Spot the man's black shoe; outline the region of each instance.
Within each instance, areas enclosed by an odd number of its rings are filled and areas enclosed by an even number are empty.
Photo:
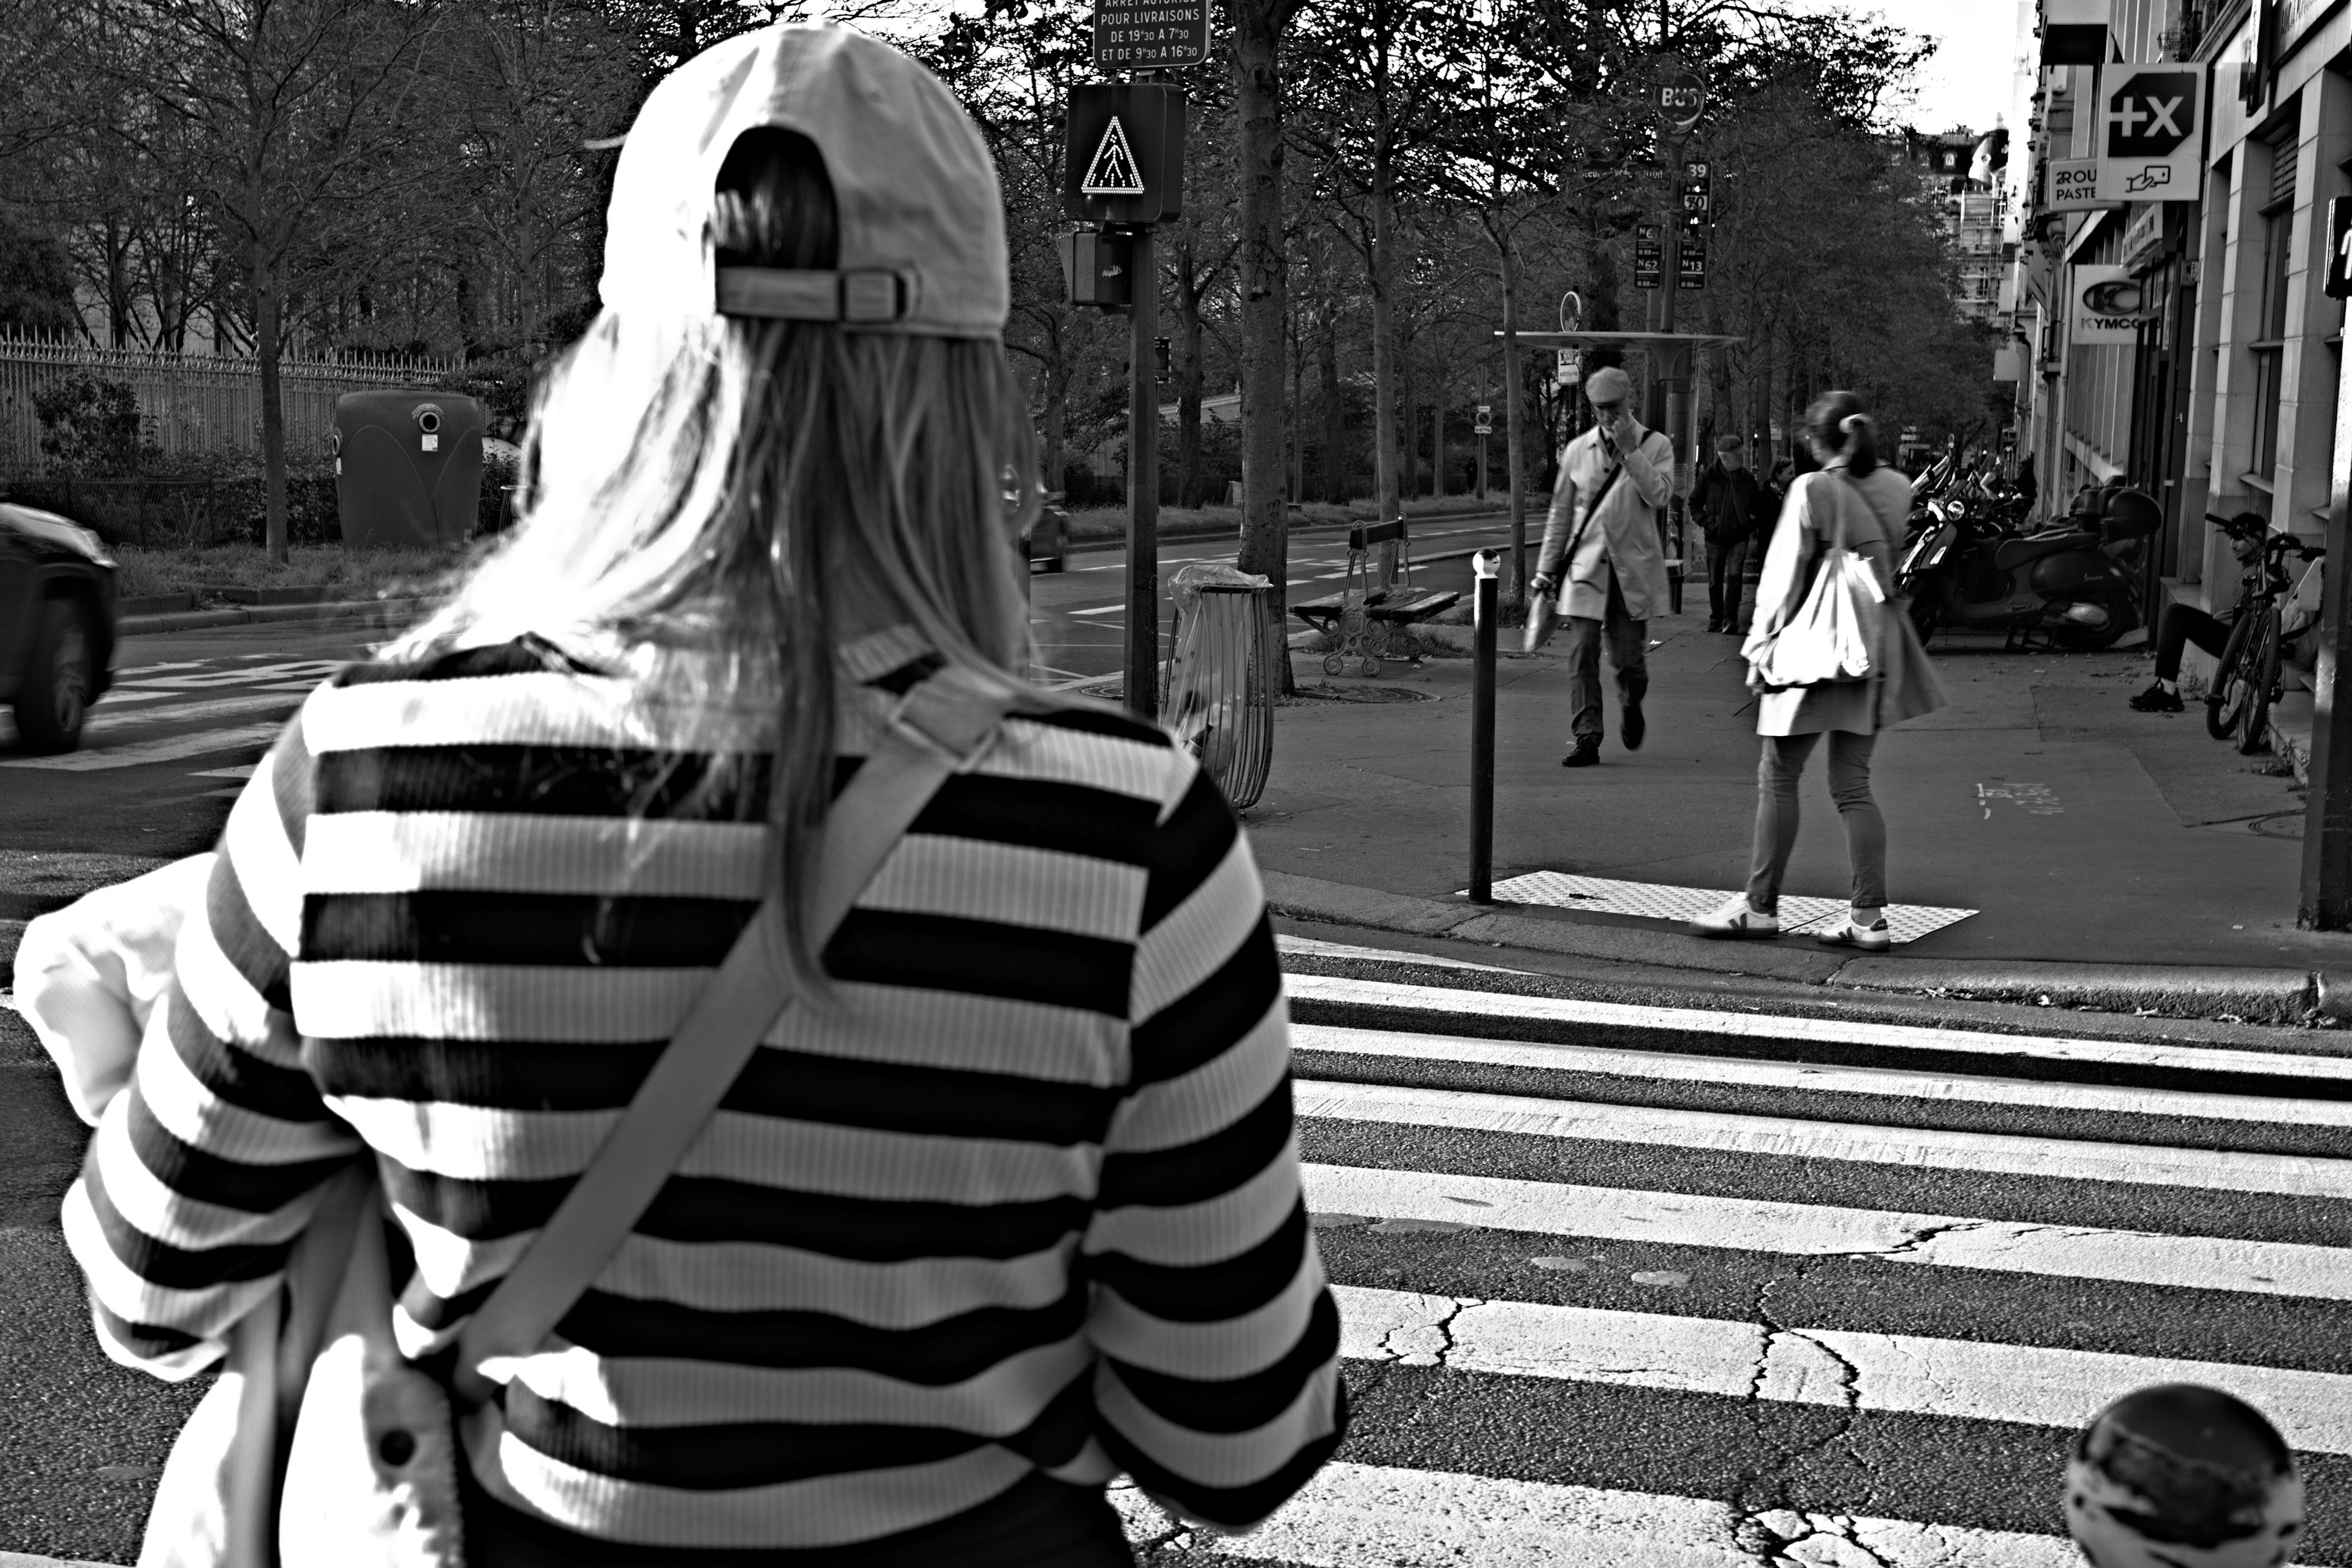
[[[2152,684],[2150,688],[2128,700],[2128,706],[2136,711],[2177,713],[2184,710],[2184,704],[2177,690],[2166,690],[2161,685]]]
[[[1646,736],[1646,722],[1641,705],[1637,702],[1629,702],[1624,705],[1621,729],[1621,739],[1627,752],[1639,751]]]
[[[1577,740],[1572,750],[1561,760],[1564,767],[1580,767],[1595,765],[1599,763],[1600,740],[1589,737]]]
[[[1706,631],[1709,633],[1720,632],[1727,629],[1720,621],[1711,620],[1706,627]]]

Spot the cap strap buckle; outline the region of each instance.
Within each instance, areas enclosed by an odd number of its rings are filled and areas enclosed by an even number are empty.
[[[840,322],[854,324],[895,322],[904,316],[908,291],[897,272],[882,269],[845,271],[728,266],[716,270],[716,308],[720,315],[762,319]]]

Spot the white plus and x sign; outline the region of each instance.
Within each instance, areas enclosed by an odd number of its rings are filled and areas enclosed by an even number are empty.
[[[2122,108],[2109,111],[2108,122],[2127,137],[2139,136],[2141,124],[2146,123],[2149,135],[2168,133],[2178,137],[2187,134],[2174,118],[2187,99],[2179,95],[2160,100],[2152,97],[2143,100],[2128,97],[2122,100]],[[2144,101],[2147,107],[2144,110],[2137,106]]]

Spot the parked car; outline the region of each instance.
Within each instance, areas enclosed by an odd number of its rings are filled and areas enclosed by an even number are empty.
[[[64,752],[79,745],[89,708],[109,688],[117,632],[116,566],[96,534],[57,514],[13,503],[0,503],[0,701],[11,702],[20,746],[39,752]]]
[[[1066,570],[1068,542],[1069,518],[1064,503],[1064,491],[1048,492],[1042,505],[1038,518],[1026,536],[1027,559],[1033,566],[1042,562],[1047,573],[1061,573]]]

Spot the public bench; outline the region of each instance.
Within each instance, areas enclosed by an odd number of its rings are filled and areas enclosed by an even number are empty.
[[[1400,635],[1403,626],[1426,621],[1458,603],[1460,592],[1415,590],[1412,584],[1408,528],[1403,519],[1350,528],[1347,577],[1341,592],[1293,605],[1292,613],[1328,638],[1331,647],[1324,660],[1326,674],[1341,674],[1349,657],[1360,658],[1362,676],[1378,676],[1382,658],[1412,657],[1410,642]],[[1372,559],[1375,549],[1381,553],[1377,567]]]

